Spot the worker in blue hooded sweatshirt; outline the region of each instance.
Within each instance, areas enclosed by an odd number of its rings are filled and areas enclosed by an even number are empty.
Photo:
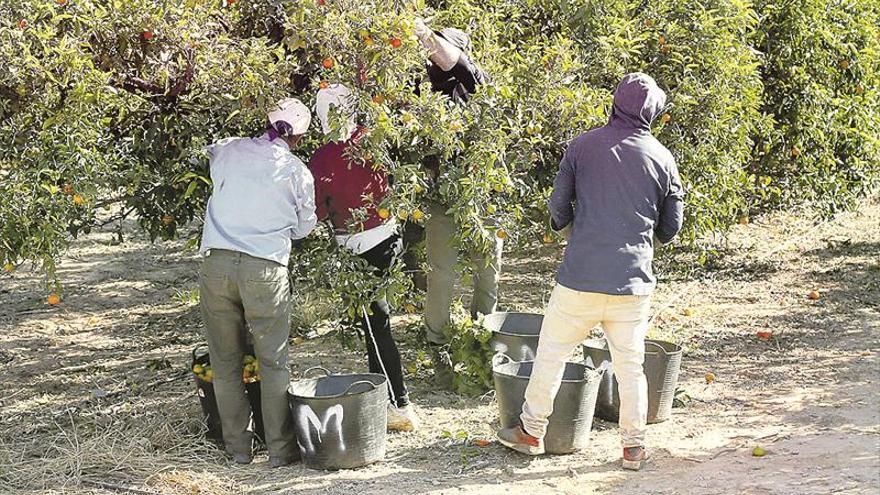
[[[651,133],[651,124],[665,106],[666,96],[650,76],[640,73],[626,75],[615,91],[611,121],[605,126],[582,134],[572,142],[564,154],[550,200],[552,227],[570,238],[544,318],[532,375],[525,396],[520,425],[498,431],[499,442],[511,448],[530,455],[542,454],[548,421],[563,375],[565,361],[596,325],[602,325],[611,353],[613,370],[619,382],[620,410],[619,418],[623,447],[623,468],[638,470],[647,458],[645,439],[647,412],[647,387],[643,364],[651,297],[656,285],[652,264],[655,245],[668,243],[678,234],[683,221],[684,192],[673,156]]]

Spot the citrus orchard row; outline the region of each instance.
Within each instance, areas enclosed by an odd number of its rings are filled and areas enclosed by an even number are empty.
[[[490,250],[496,236],[516,242],[556,242],[547,222],[546,200],[564,145],[581,131],[607,122],[612,85],[626,72],[641,70],[652,74],[668,92],[670,103],[653,131],[674,152],[688,190],[688,216],[682,242],[710,257],[712,245],[705,239],[761,211],[809,199],[830,212],[847,207],[877,186],[880,124],[880,8],[873,2],[811,0],[745,3],[728,0],[580,1],[469,0],[384,2],[344,0],[291,2],[190,0],[164,6],[145,0],[119,3],[109,10],[95,0],[25,0],[0,5],[0,57],[6,69],[0,75],[0,204],[0,259],[6,272],[29,260],[45,271],[54,295],[61,294],[54,267],[71,239],[101,224],[132,217],[155,239],[179,237],[184,226],[201,216],[210,187],[204,146],[222,137],[257,134],[264,127],[265,109],[280,97],[293,95],[310,104],[317,89],[341,82],[354,90],[357,112],[368,131],[359,152],[395,177],[391,196],[378,210],[383,217],[424,223],[430,202],[448,205],[459,223],[458,241]],[[298,282],[339,302],[352,315],[378,291],[406,298],[407,282],[402,273],[378,284],[356,259],[332,247],[330,232],[321,229],[298,248],[293,265]],[[466,29],[474,40],[472,55],[492,79],[465,107],[452,106],[424,85],[425,54],[414,36],[414,19],[419,15],[435,27],[454,26]],[[313,131],[297,154],[305,159],[325,138]],[[422,166],[429,157],[437,157],[441,172],[435,177]]]

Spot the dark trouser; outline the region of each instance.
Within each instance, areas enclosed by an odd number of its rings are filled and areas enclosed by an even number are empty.
[[[290,378],[288,359],[289,320],[291,299],[287,268],[281,264],[234,251],[212,249],[200,267],[200,302],[214,375],[213,383],[219,409],[225,445],[230,453],[250,454],[252,446],[251,411],[242,380],[243,367],[242,359],[246,351],[246,326],[250,326],[256,357],[259,361],[261,378],[261,403],[268,451],[270,456],[285,458],[295,457],[298,453],[287,394]]]
[[[389,398],[398,407],[406,406],[409,402],[406,387],[404,383],[402,366],[399,350],[391,332],[390,309],[387,299],[383,298],[371,303],[368,318],[361,317],[360,323],[364,332],[368,354],[369,372],[386,375],[390,385]],[[388,276],[388,271],[396,257],[400,247],[400,237],[395,235],[359,256],[376,268],[376,276]]]

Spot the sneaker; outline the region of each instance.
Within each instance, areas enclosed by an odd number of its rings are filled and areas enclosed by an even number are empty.
[[[411,404],[402,407],[398,407],[389,402],[387,417],[387,430],[393,431],[411,432],[418,428],[420,423],[414,408]]]
[[[271,468],[277,468],[287,466],[293,464],[294,460],[295,460],[293,456],[280,457],[276,456],[270,456],[268,461]]]
[[[526,433],[521,425],[499,430],[496,435],[499,442],[507,447],[524,454],[535,456],[540,455],[545,453],[544,443],[542,439],[530,435]]]
[[[641,469],[648,459],[647,450],[642,446],[638,446],[634,447],[626,447],[623,449],[622,468],[624,469],[637,471]]]

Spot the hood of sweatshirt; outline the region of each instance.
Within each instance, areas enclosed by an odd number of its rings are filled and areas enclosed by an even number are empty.
[[[666,94],[659,87],[653,78],[643,73],[632,73],[625,76],[614,91],[613,106],[610,122],[612,126],[645,130],[650,130],[651,123],[662,112],[666,102]]]

